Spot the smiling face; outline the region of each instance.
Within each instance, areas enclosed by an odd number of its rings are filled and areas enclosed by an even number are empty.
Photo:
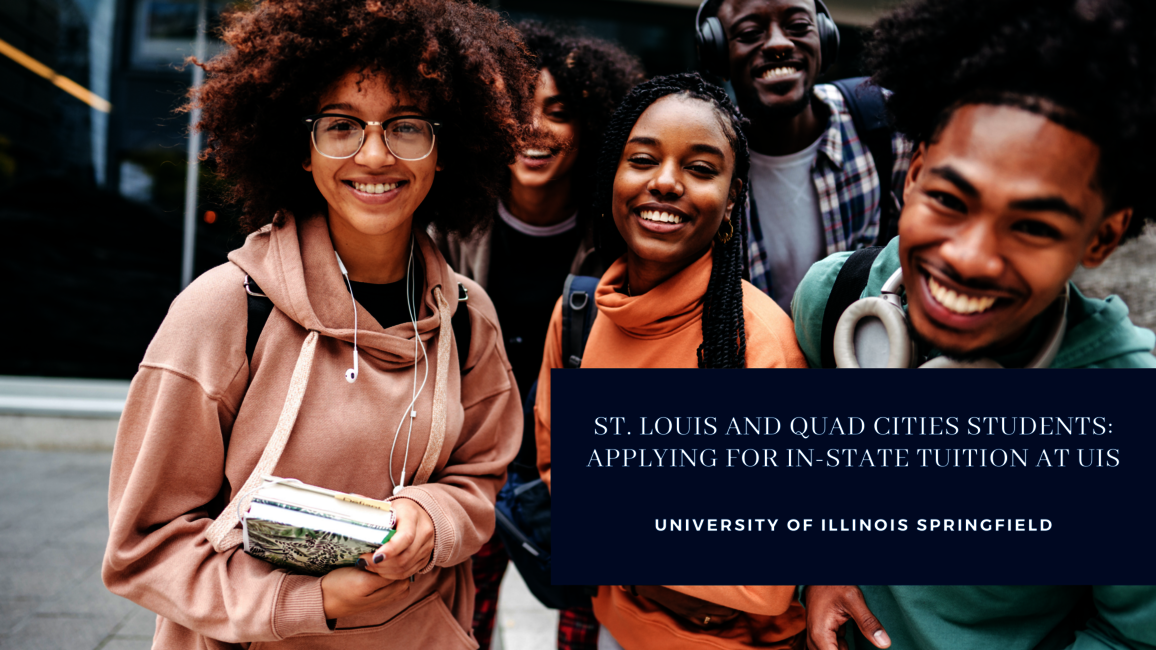
[[[821,45],[813,0],[724,0],[717,13],[728,39],[732,83],[743,111],[753,117],[793,117],[808,105],[820,68]]]
[[[438,167],[438,154],[436,144],[430,155],[419,161],[405,161],[394,156],[386,146],[381,126],[368,126],[366,130],[364,143],[358,153],[350,158],[334,159],[322,155],[311,145],[311,157],[303,166],[309,172],[328,205],[330,228],[335,240],[350,236],[395,236],[408,240],[414,212],[428,194]],[[385,74],[351,71],[334,83],[318,102],[317,113],[337,113],[357,117],[367,122],[377,122],[401,115],[425,116],[411,99],[390,90]]]
[[[560,94],[553,75],[544,67],[540,72],[535,93],[533,119],[537,141],[530,143],[520,151],[514,164],[510,165],[512,183],[531,188],[541,187],[568,177],[577,159],[581,128],[576,115]]]
[[[704,101],[670,94],[656,101],[642,113],[632,130],[621,155],[613,185],[613,219],[627,246],[629,264],[648,264],[658,276],[668,277],[700,257],[709,247],[723,220],[728,218],[740,188],[740,181],[732,179],[735,166],[734,153],[716,108]]]
[[[998,352],[1015,344],[1033,320],[1058,297],[1077,265],[1098,266],[1115,250],[1128,224],[1130,209],[1108,214],[1096,177],[1101,150],[1090,139],[1035,113],[1007,106],[967,105],[956,110],[935,141],[920,147],[913,158],[904,193],[905,205],[899,225],[899,254],[904,273],[910,323],[924,340],[949,355],[965,357]]]

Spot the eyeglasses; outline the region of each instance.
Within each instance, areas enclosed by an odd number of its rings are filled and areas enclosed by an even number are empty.
[[[368,122],[352,116],[326,113],[305,117],[302,121],[310,129],[313,146],[323,156],[334,159],[347,159],[357,154],[365,141],[365,129],[369,126],[382,126],[385,145],[397,159],[408,161],[422,160],[431,154],[435,146],[436,134],[442,125],[417,116],[397,116],[382,122]]]

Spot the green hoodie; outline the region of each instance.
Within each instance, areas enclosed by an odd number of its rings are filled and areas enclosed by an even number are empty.
[[[886,630],[891,640],[890,650],[1046,650],[1069,648],[1074,650],[1145,649],[1156,647],[1156,586],[861,586],[867,605]],[[857,650],[874,649],[852,623],[851,647]]]
[[[1118,296],[1111,296],[1104,300],[1087,298],[1070,282],[1071,294],[1067,317],[1067,327],[1061,347],[1050,368],[1156,368],[1156,357],[1151,353],[1156,344],[1156,336],[1151,331],[1134,326],[1128,317],[1128,308]],[[792,314],[799,343],[811,367],[821,367],[820,359],[822,323],[828,297],[839,271],[851,253],[835,253],[813,265],[797,288],[792,304]],[[862,297],[879,296],[883,285],[900,265],[898,255],[898,238],[894,238],[874,260]],[[1006,367],[1018,367],[1024,365],[1041,345],[1044,334],[1044,324],[1040,316],[1033,323],[1022,348],[994,359]]]

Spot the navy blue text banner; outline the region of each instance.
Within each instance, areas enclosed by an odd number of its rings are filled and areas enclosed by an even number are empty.
[[[552,371],[553,582],[568,584],[1155,584],[1153,499],[1156,456],[1151,373],[1140,370],[945,370],[940,372],[755,370],[580,370]]]

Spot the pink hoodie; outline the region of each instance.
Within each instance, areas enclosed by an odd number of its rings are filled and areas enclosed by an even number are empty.
[[[494,527],[493,503],[520,441],[521,407],[492,304],[479,286],[455,274],[423,233],[416,234],[426,278],[417,329],[428,350],[429,378],[417,404],[405,480],[408,486],[422,461],[435,411],[441,409],[447,420],[445,443],[428,484],[405,488],[397,498],[411,498],[431,516],[435,530],[433,558],[406,595],[376,611],[338,620],[331,631],[324,616],[319,578],[289,573],[235,549],[219,554],[205,538],[205,530],[254,468],[274,429],[303,340],[312,329],[321,335],[299,415],[275,474],[326,487],[382,499],[391,496],[390,448],[397,423],[410,399],[415,366],[413,327],[409,322],[384,329],[358,305],[360,368],[356,383],[348,384],[343,374],[351,364],[354,314],[323,217],[296,220],[289,216],[283,226],[253,233],[227,263],[201,276],[176,299],[134,378],[117,436],[109,494],[110,536],[101,575],[110,590],[159,613],[154,648],[381,648],[385,643],[408,648],[477,648],[471,632],[474,592],[468,560],[490,536]],[[471,329],[469,357],[461,375],[451,331],[439,331],[440,318],[432,290],[439,285],[455,311],[458,282],[468,287]],[[245,355],[247,300],[242,283],[247,273],[276,306],[264,327],[250,366]],[[437,347],[442,344],[454,345],[444,404],[434,404]],[[392,465],[394,476],[402,472],[406,433],[403,428]]]

